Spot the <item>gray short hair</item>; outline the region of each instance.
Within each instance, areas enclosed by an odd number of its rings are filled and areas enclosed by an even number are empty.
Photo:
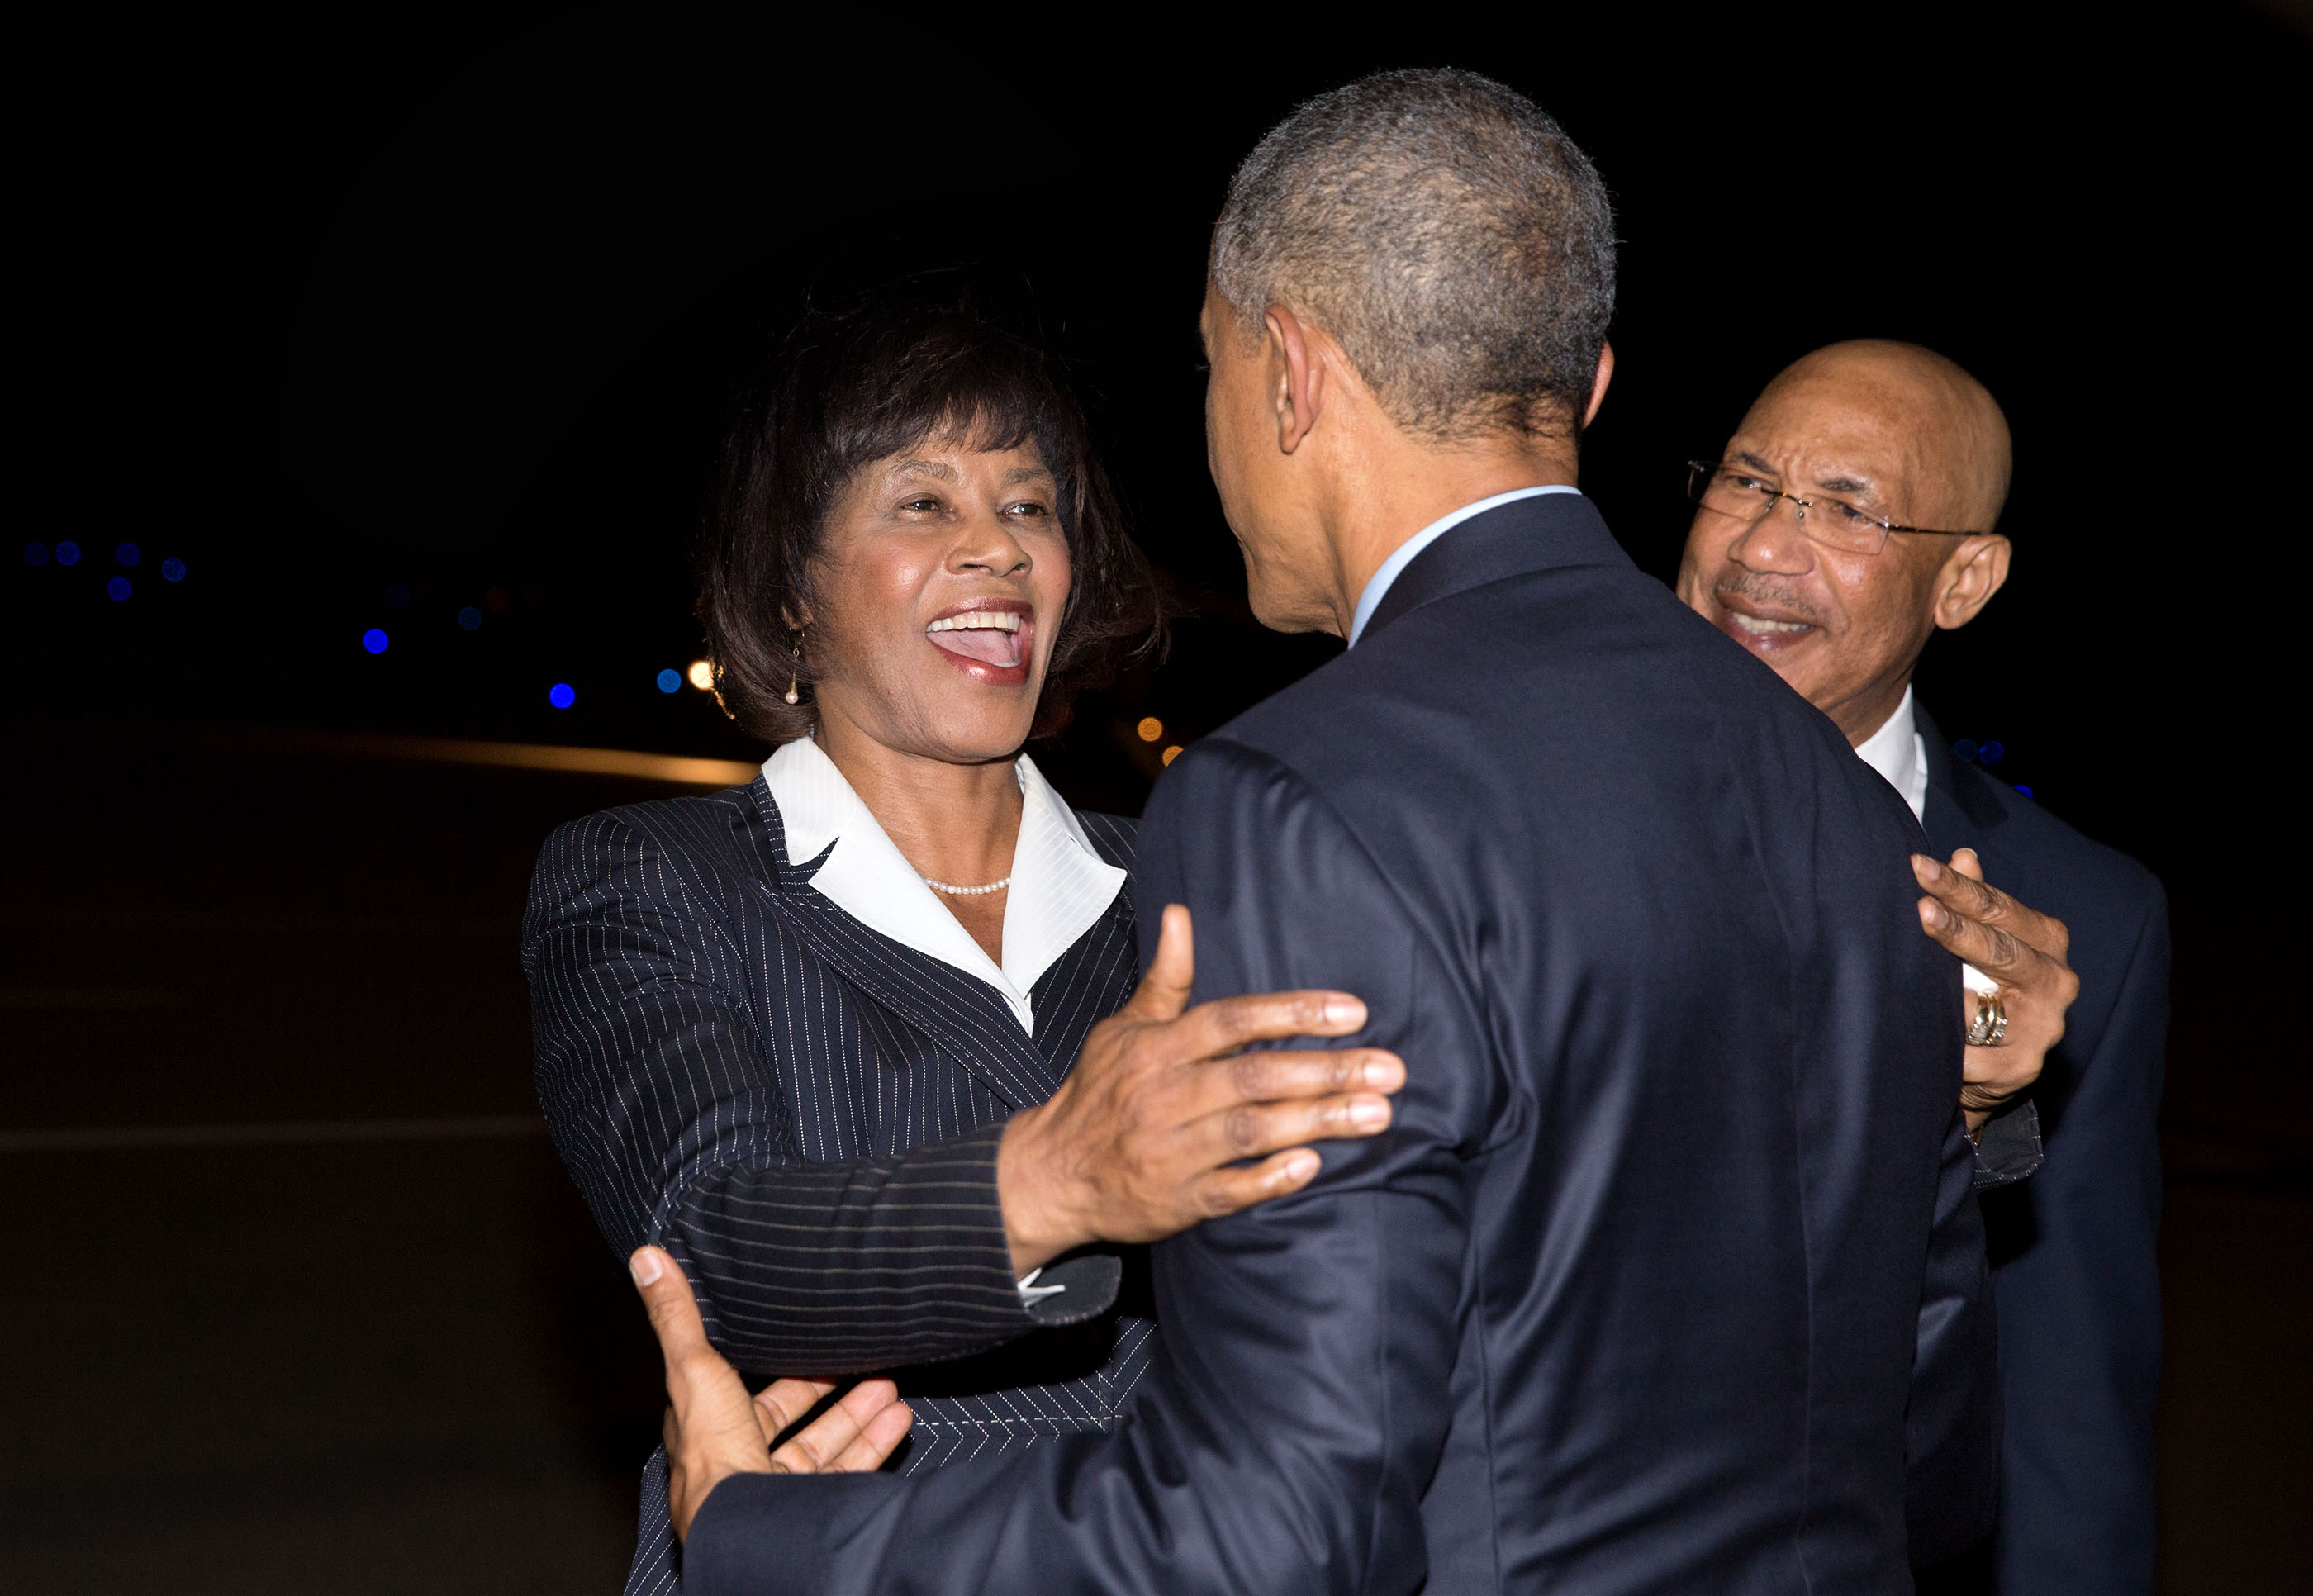
[[[1280,303],[1331,333],[1396,422],[1419,435],[1445,440],[1499,428],[1579,430],[1614,304],[1614,243],[1610,198],[1591,161],[1538,106],[1509,88],[1468,70],[1420,69],[1379,72],[1308,101],[1265,137],[1236,172],[1212,241],[1211,279],[1245,331],[1257,334],[1268,306]]]

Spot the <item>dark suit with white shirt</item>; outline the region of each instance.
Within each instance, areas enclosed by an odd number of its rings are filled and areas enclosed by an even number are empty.
[[[1997,1438],[1985,1270],[1969,1144],[1959,1124],[1958,964],[1919,934],[1906,856],[1921,844],[1913,816],[1820,714],[1631,564],[1586,499],[1566,495],[1496,507],[1440,536],[1400,571],[1357,647],[1183,754],[1160,783],[1141,830],[1135,894],[1146,948],[1166,902],[1194,911],[1200,998],[1309,985],[1359,992],[1373,1015],[1365,1040],[1401,1053],[1410,1077],[1386,1134],[1324,1148],[1325,1168],[1306,1191],[1197,1228],[1152,1249],[1161,1336],[1120,1424],[979,1465],[909,1477],[732,1477],[694,1520],[685,1575],[698,1592],[1909,1592],[1913,1555],[1965,1545],[1988,1525]]]
[[[2156,1117],[2163,1082],[2170,948],[2165,897],[2159,880],[2136,861],[2089,840],[1979,766],[1959,763],[1932,722],[1920,717],[1929,780],[1922,821],[1937,857],[1974,848],[1990,882],[2067,924],[2080,992],[2033,1094],[2046,1158],[2031,1180],[1982,1195],[1993,1270],[2006,1422],[2000,1522],[1990,1570],[1952,1571],[1948,1590],[1996,1588],[2004,1596],[2149,1596],[2154,1584],[2154,1415],[2162,1348],[2157,1246],[2162,1188]]]

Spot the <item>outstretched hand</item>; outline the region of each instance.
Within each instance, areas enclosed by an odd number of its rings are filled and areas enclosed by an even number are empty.
[[[1979,1131],[1989,1115],[2034,1084],[2041,1074],[2047,1054],[2063,1036],[2067,1011],[2080,991],[2079,978],[2068,965],[2069,930],[2062,921],[2029,908],[1987,883],[1975,851],[1961,848],[1946,866],[1925,855],[1911,856],[1915,877],[1927,895],[1918,902],[1922,928],[1931,939],[1998,983],[2009,1023],[2001,1044],[1966,1048],[1962,1103],[1971,1132]],[[1963,1027],[1973,1018],[1973,998],[1964,999]]]
[[[717,1484],[737,1472],[803,1473],[870,1471],[879,1467],[909,1433],[913,1416],[889,1380],[870,1380],[855,1386],[825,1412],[773,1451],[771,1442],[835,1389],[832,1381],[782,1378],[750,1398],[740,1375],[710,1345],[685,1274],[664,1250],[646,1246],[630,1256],[630,1269],[663,1349],[670,1404],[662,1430],[669,1460],[669,1504],[676,1536],[685,1539],[694,1515]]]
[[[1299,1188],[1316,1175],[1320,1157],[1306,1142],[1371,1135],[1391,1123],[1390,1094],[1404,1085],[1404,1063],[1379,1048],[1244,1052],[1254,1042],[1350,1035],[1367,1024],[1365,1003],[1348,992],[1313,991],[1249,994],[1189,1007],[1195,973],[1190,911],[1175,904],[1165,908],[1156,957],[1130,1001],[1091,1032],[1072,1070],[1051,1099],[1008,1122],[998,1155],[998,1184],[1015,1271],[1021,1274],[1090,1241],[1148,1242]]]

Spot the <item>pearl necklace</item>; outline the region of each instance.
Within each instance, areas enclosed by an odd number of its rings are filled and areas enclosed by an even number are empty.
[[[1011,877],[1007,876],[998,881],[981,886],[964,886],[948,883],[929,877],[919,877],[929,886],[939,892],[954,895],[982,895],[1004,890],[1010,885]]]

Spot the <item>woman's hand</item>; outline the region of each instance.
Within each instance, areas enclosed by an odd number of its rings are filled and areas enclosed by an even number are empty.
[[[1390,1094],[1403,1086],[1405,1067],[1395,1054],[1369,1047],[1334,1051],[1242,1051],[1255,1042],[1351,1034],[1367,1023],[1363,1001],[1348,993],[1310,991],[1247,995],[1188,1007],[1194,974],[1190,911],[1175,904],[1165,908],[1156,955],[1130,1002],[1093,1030],[1071,1071],[1048,1103],[1016,1115],[1007,1126],[998,1155],[998,1185],[1015,1271],[1023,1274],[1090,1241],[1148,1242],[1299,1188],[1315,1177],[1320,1160],[1306,1142],[1371,1135],[1391,1123]]]
[[[1998,983],[2008,1022],[2000,1045],[1966,1047],[1961,1102],[1973,1134],[1994,1112],[2038,1080],[2047,1054],[2063,1036],[2067,1010],[2079,993],[2080,979],[2068,965],[2069,930],[2062,921],[2038,913],[1984,883],[1981,863],[1974,850],[1960,849],[1947,867],[1924,855],[1911,856],[1915,877],[1926,894],[1918,905],[1923,928],[1930,938]],[[1966,999],[1963,1027],[1974,1018],[1973,993]]]
[[[868,1471],[878,1468],[910,1431],[913,1416],[889,1380],[865,1380],[774,1451],[770,1442],[835,1388],[831,1381],[779,1379],[751,1399],[739,1375],[709,1344],[688,1279],[667,1253],[648,1246],[630,1255],[630,1269],[663,1349],[670,1403],[663,1431],[670,1464],[669,1504],[676,1536],[684,1539],[696,1512],[718,1483],[736,1472],[806,1473]]]

